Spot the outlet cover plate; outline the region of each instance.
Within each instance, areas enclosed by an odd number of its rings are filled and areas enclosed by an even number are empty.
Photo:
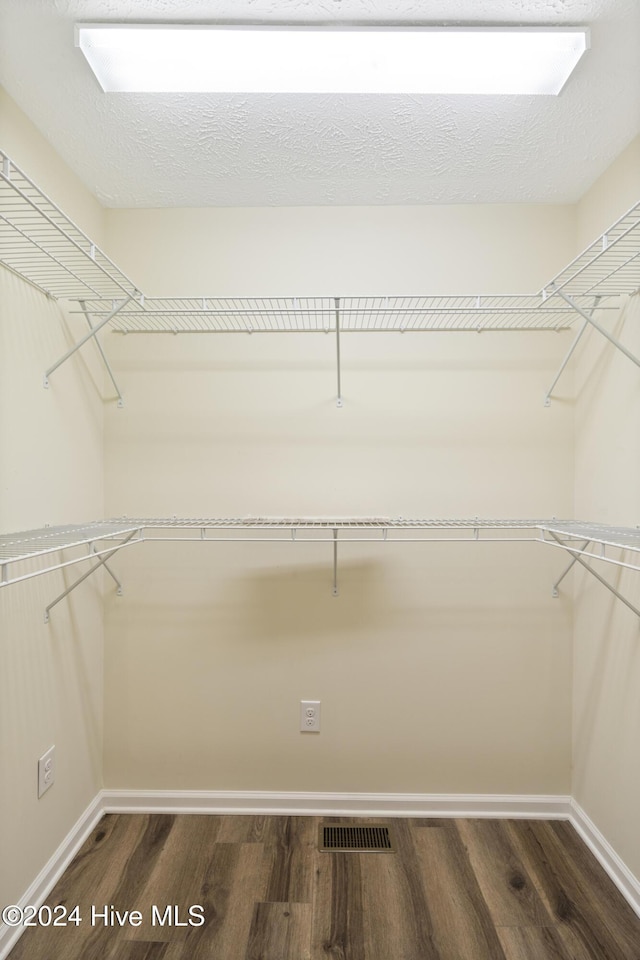
[[[55,779],[55,746],[53,746],[38,760],[38,799],[53,785]]]
[[[300,700],[300,731],[307,733],[316,733],[320,732],[320,713],[321,701]]]

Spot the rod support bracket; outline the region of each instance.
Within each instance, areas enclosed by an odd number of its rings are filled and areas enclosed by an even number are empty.
[[[342,397],[338,397],[336,401],[336,406],[341,409],[344,405],[344,401]]]
[[[48,377],[45,375],[43,378],[43,388],[48,390],[50,385]]]
[[[117,408],[121,409],[124,408],[125,404],[124,403],[124,399],[120,396],[117,401]]]

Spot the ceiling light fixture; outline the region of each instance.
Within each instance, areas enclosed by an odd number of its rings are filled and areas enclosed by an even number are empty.
[[[219,25],[125,24],[76,24],[76,45],[82,50],[104,92],[318,93],[467,94],[503,94],[558,95],[590,42],[587,28],[540,27],[429,27],[417,28],[387,27],[223,26]]]

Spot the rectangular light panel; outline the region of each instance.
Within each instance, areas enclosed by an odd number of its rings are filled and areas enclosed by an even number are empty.
[[[558,95],[590,42],[587,28],[464,28],[391,28],[277,27],[145,24],[77,24],[76,45],[82,50],[104,92],[322,93],[461,94],[485,94]]]

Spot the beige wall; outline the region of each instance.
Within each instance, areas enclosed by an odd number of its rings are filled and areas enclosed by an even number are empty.
[[[116,260],[148,296],[326,296],[527,293],[536,292],[575,252],[575,211],[571,205],[497,205],[408,207],[216,208],[210,209],[106,210],[108,242]]]
[[[550,587],[563,559],[538,545],[345,545],[340,552],[340,598],[331,597],[331,547],[287,544],[148,546],[119,558],[126,597],[107,599],[105,783],[110,787],[217,789],[562,793],[569,789],[571,612],[568,599],[552,600]],[[454,516],[571,516],[573,408],[564,400],[545,410],[541,401],[569,339],[564,334],[507,334],[343,337],[343,410],[335,407],[334,341],[325,335],[245,337],[109,337],[108,346],[126,395],[126,410],[106,412],[106,500],[108,514],[207,516],[259,514]],[[108,211],[108,239],[113,256],[147,292],[284,294],[533,290],[569,258],[575,246],[573,209],[524,207],[305,210]],[[324,728],[317,738],[298,733],[298,700],[322,699]]]
[[[640,876],[640,832],[637,827],[640,804],[640,768],[638,764],[638,731],[640,727],[640,635],[637,617],[585,572],[578,572],[575,583],[573,794],[636,876]],[[576,516],[636,527],[640,516],[640,370],[595,332],[587,336],[576,365],[576,473],[575,496]],[[639,137],[584,197],[578,208],[581,246],[620,216],[640,197],[640,141]],[[637,295],[623,304],[621,315],[611,329],[636,356],[640,357],[640,299]],[[599,565],[597,569],[636,605],[640,607],[640,575]]]
[[[79,567],[0,590],[0,904],[10,904],[20,898],[102,786],[103,619],[100,580],[90,579],[54,610],[48,627],[43,622],[44,609],[79,573]],[[5,532],[96,518],[103,514],[102,373],[90,349],[52,375],[50,390],[42,388],[44,370],[65,352],[73,335],[56,304],[8,271],[0,269],[0,530]],[[49,156],[48,146],[4,95],[0,101],[0,144],[29,174]],[[57,202],[74,208],[96,227],[100,212],[96,202],[55,159],[46,169],[47,188]],[[54,743],[56,747],[57,783],[38,801],[37,796],[37,759]]]

